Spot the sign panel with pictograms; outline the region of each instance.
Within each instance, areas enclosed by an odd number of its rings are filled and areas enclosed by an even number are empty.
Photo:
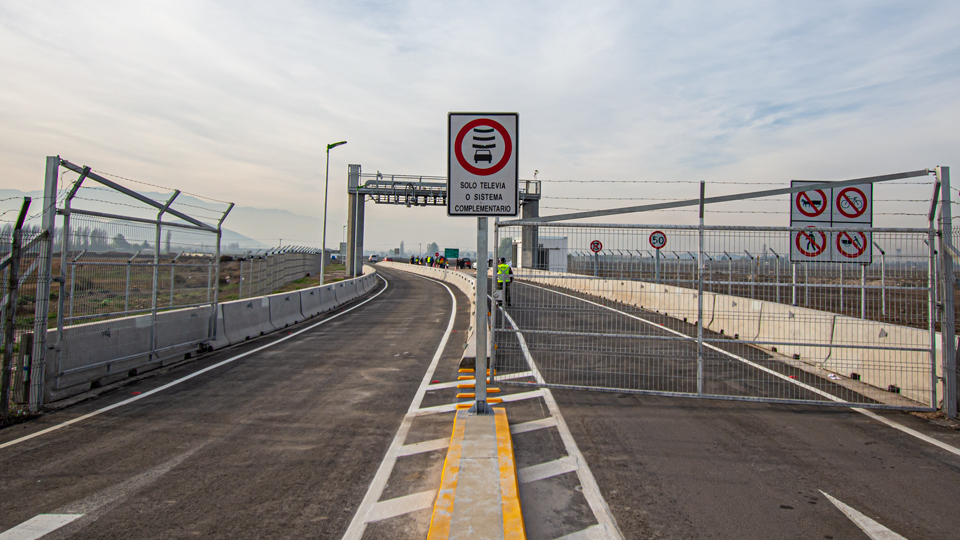
[[[858,185],[833,190],[833,214],[832,223],[837,224],[845,224],[849,223],[866,224],[872,224],[872,184]]]
[[[808,230],[794,231],[791,232],[791,262],[830,262],[832,252],[829,241],[831,237],[829,230],[822,230],[813,225],[809,225]]]
[[[448,113],[448,216],[515,216],[519,213],[518,150],[518,113]]]
[[[662,249],[667,244],[667,238],[665,234],[661,231],[654,231],[649,237],[649,242],[652,247],[658,250]]]
[[[819,189],[808,191],[800,192],[793,194],[791,208],[791,222],[830,222],[832,213],[830,190],[825,190]],[[792,187],[818,183],[816,182],[800,181],[792,181]]]
[[[599,253],[602,249],[602,242],[599,240],[593,240],[590,244],[590,250],[595,253]]]
[[[872,234],[870,231],[848,230],[833,231],[832,237],[833,257],[833,262],[848,263],[872,263]]]

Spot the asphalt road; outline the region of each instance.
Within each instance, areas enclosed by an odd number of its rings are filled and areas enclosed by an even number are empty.
[[[702,538],[735,539],[802,538],[831,539],[894,538],[868,535],[823,494],[832,496],[886,528],[911,539],[960,538],[960,513],[956,512],[960,493],[960,457],[847,408],[770,404],[567,390],[554,390],[555,399],[625,538]],[[533,358],[548,381],[595,384],[597,380],[656,388],[690,391],[689,342],[613,337],[552,336],[532,331],[524,334]],[[601,324],[616,334],[652,331],[621,315],[574,308],[577,301],[568,301],[562,314],[551,308],[545,292],[515,283],[511,313],[521,328],[590,332]],[[776,397],[807,397],[805,391],[790,389],[790,382],[770,381],[743,365],[714,370],[708,363],[708,381],[715,393],[742,392],[751,380],[761,383],[747,390]],[[906,413],[886,412],[879,414],[960,449],[960,433]],[[613,363],[619,356],[647,356],[649,369],[640,377]],[[741,345],[738,352],[774,368],[776,362]],[[572,368],[580,366],[617,375],[571,374]],[[648,312],[643,317],[680,328],[680,324]],[[505,354],[518,354],[519,348],[504,339],[500,350]],[[594,354],[600,346],[609,347],[606,355]],[[776,370],[790,372],[785,365]]]
[[[346,529],[391,442],[437,348],[451,314],[449,296],[440,285],[399,272],[380,271],[391,284],[378,298],[316,328],[135,402],[52,432],[0,450],[0,533],[40,514],[84,514],[45,538],[340,538]],[[0,431],[1,444],[129,398],[274,341],[342,311],[328,315],[178,367],[109,394],[34,421]],[[463,339],[452,338],[448,347],[457,359]]]

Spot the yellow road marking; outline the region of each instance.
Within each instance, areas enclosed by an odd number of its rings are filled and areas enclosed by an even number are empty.
[[[428,540],[445,539],[449,537],[455,499],[465,425],[465,420],[460,422],[459,413],[455,416],[451,442],[444,463],[440,487],[434,508],[428,533]]]
[[[495,424],[497,440],[497,447],[504,528],[504,540],[525,540],[525,530],[518,492],[518,483],[509,425],[505,409],[501,407],[493,408],[495,415]]]

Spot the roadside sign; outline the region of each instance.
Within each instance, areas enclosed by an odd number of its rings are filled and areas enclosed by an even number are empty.
[[[845,230],[833,232],[834,262],[853,263],[872,263],[872,234],[868,231]]]
[[[448,260],[459,259],[459,248],[444,248],[444,257]]]
[[[834,190],[833,203],[833,223],[863,223],[868,224],[872,223],[872,184],[853,186]]]
[[[667,244],[667,238],[665,234],[661,231],[654,231],[649,238],[649,242],[652,247],[658,250],[662,249]]]
[[[517,113],[448,113],[448,216],[516,216],[519,211],[518,152],[518,128],[519,122]]]
[[[598,240],[595,240],[590,243],[590,250],[595,253],[599,253],[602,249],[602,242]]]
[[[831,253],[828,234],[812,225],[810,225],[809,230],[791,231],[791,262],[829,262],[831,259]]]
[[[803,225],[807,222],[825,223],[829,224],[832,216],[831,195],[831,190],[818,189],[793,194],[791,201],[791,224]],[[803,181],[791,181],[791,187],[816,184],[821,182]]]

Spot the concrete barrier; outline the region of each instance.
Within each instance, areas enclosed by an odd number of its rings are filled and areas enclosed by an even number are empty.
[[[276,329],[281,329],[301,321],[305,319],[301,312],[300,295],[299,291],[266,296],[269,303],[270,321]]]
[[[335,292],[336,298],[338,305],[344,304],[358,297],[356,283],[353,279],[349,281],[344,281],[336,283]]]
[[[299,291],[300,299],[301,314],[306,318],[312,317],[322,313],[321,305],[320,292],[321,287],[314,287],[307,289],[303,289]]]
[[[226,335],[224,328],[223,309],[222,305],[217,305],[216,335],[216,339],[206,344],[213,349],[218,349],[232,344]]]
[[[260,297],[235,301],[221,304],[223,309],[225,333],[231,343],[237,343],[277,330],[270,322],[270,303],[268,297]]]

